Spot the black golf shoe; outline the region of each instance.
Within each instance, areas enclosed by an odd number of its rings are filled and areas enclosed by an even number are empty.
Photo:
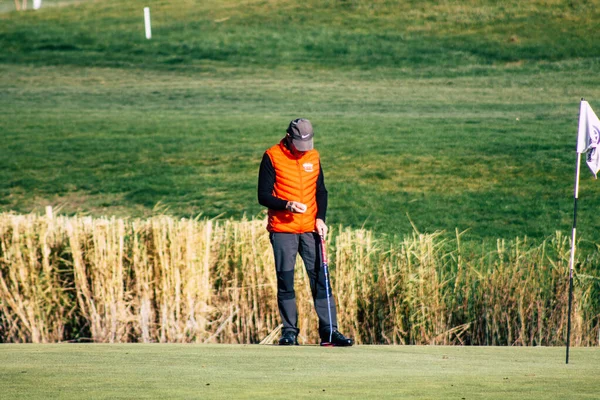
[[[297,337],[295,333],[293,332],[284,332],[282,336],[279,341],[279,345],[298,345]]]
[[[331,335],[331,341],[328,333],[322,337],[320,345],[322,346],[345,347],[352,346],[354,343],[353,339],[346,337],[338,331],[333,331]]]

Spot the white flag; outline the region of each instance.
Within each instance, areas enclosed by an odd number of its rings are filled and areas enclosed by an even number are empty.
[[[582,100],[580,107],[579,128],[578,132],[577,153],[582,153],[587,152],[586,161],[588,165],[595,177],[600,169],[600,121],[592,109],[587,101]]]

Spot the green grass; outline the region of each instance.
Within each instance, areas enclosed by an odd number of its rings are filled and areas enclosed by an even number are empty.
[[[40,211],[49,203],[65,212],[146,216],[157,211],[185,216],[194,215],[239,217],[263,212],[256,200],[256,176],[262,152],[280,139],[290,119],[303,115],[314,122],[330,195],[329,223],[368,227],[389,235],[411,232],[411,219],[420,231],[469,230],[467,237],[490,240],[520,236],[539,238],[570,229],[578,106],[582,96],[600,111],[599,41],[594,40],[599,12],[598,2],[497,2],[297,1],[151,2],[155,35],[150,42],[143,38],[142,10],[145,1],[55,3],[37,12],[0,12],[0,211]],[[600,241],[600,221],[594,215],[600,203],[600,187],[584,168],[580,197],[580,236],[591,241]]]
[[[600,353],[597,349],[577,348],[571,351],[570,364],[565,365],[563,348],[412,347],[364,346],[344,349],[309,346],[282,348],[277,346],[193,345],[64,345],[3,345],[0,354],[0,377],[3,383],[3,395],[10,399],[87,398],[204,398],[219,399],[242,398],[352,398],[369,399],[396,398],[433,399],[586,399],[597,398],[600,384],[597,378],[600,371]]]

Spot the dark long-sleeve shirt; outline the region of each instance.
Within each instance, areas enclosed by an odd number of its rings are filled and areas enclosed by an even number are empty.
[[[258,202],[262,205],[270,209],[277,210],[285,210],[287,203],[290,199],[282,199],[274,196],[273,191],[275,183],[275,177],[276,173],[269,156],[265,153],[262,159],[259,171],[258,186]],[[324,177],[322,168],[320,166],[319,175],[316,184],[317,185],[316,192],[317,214],[316,218],[325,221],[327,208],[328,194],[324,182]]]

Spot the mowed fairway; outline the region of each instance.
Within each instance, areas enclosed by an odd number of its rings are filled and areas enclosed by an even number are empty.
[[[540,238],[559,230],[567,231],[572,217],[572,181],[575,158],[572,150],[577,125],[578,93],[582,92],[586,78],[576,78],[579,90],[550,87],[551,81],[569,85],[562,73],[549,73],[544,76],[431,79],[374,79],[352,73],[316,72],[305,78],[286,71],[273,72],[255,71],[255,76],[189,76],[177,73],[66,67],[25,68],[0,66],[0,70],[9,82],[2,102],[4,141],[0,144],[4,157],[2,172],[3,198],[0,209],[30,212],[51,204],[65,212],[91,213],[96,215],[145,216],[159,203],[159,211],[186,216],[256,216],[262,211],[256,200],[257,170],[263,151],[281,138],[290,119],[299,114],[313,119],[330,193],[330,223],[370,228],[383,233],[407,234],[411,231],[409,218],[423,231],[466,229],[478,237],[507,238],[526,235]],[[592,176],[583,171],[581,214],[589,215],[600,187],[592,184]],[[582,227],[587,234],[600,222],[593,219]],[[534,88],[523,89],[526,80]]]
[[[262,216],[263,209],[256,201],[257,170],[264,149],[278,142],[291,119],[300,116],[313,120],[330,195],[329,224],[369,228],[381,233],[403,236],[412,232],[411,219],[420,231],[464,231],[475,240],[511,239],[526,236],[541,239],[570,228],[579,98],[586,97],[593,107],[600,108],[598,42],[594,40],[598,6],[557,1],[498,4],[483,0],[465,6],[460,2],[366,2],[360,1],[192,2],[152,4],[154,35],[150,42],[143,37],[142,2],[52,2],[38,12],[0,12],[0,121],[0,211],[41,212],[49,204],[65,213],[130,216],[147,216],[155,212],[186,216]],[[592,216],[600,203],[600,187],[584,168],[580,196],[581,237],[591,241],[599,240],[600,220]]]
[[[58,345],[2,345],[0,353],[0,376],[3,398],[17,399],[80,398],[203,398],[218,399],[247,398],[346,398],[494,399],[596,399],[600,390],[600,353],[598,349],[582,348],[572,349],[570,365],[565,365],[563,348],[521,348],[386,346],[359,346],[347,349],[306,346],[288,348],[276,346],[141,344],[119,345],[62,344]]]

